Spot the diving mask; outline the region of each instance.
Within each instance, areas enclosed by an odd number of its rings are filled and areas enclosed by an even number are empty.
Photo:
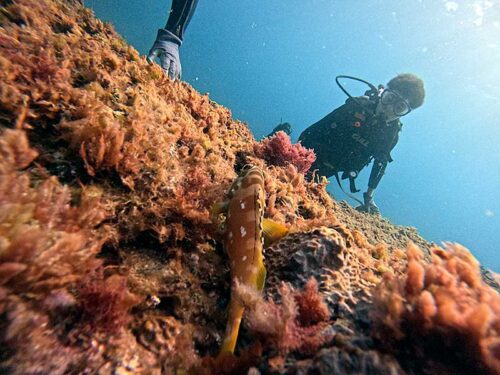
[[[401,95],[394,91],[389,89],[387,89],[382,92],[380,99],[381,104],[385,106],[391,106],[394,114],[399,117],[401,117],[411,112],[411,107],[407,100],[401,96]]]

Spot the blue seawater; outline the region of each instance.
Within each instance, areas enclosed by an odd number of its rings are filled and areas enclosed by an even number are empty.
[[[444,241],[458,242],[469,248],[484,266],[500,273],[500,98],[500,2],[477,0],[452,1],[438,0],[362,0],[345,1],[323,0],[201,0],[186,32],[181,52],[184,79],[201,92],[208,92],[213,100],[231,109],[234,117],[248,123],[257,138],[264,136],[282,119],[294,125],[294,141],[304,129],[343,103],[346,98],[334,83],[335,75],[348,74],[364,78],[376,84],[385,83],[398,73],[413,72],[425,80],[427,94],[424,105],[404,118],[400,140],[393,153],[394,158],[376,192],[375,200],[384,216],[396,224],[415,226],[424,237],[437,243]],[[118,32],[142,54],[146,54],[155,39],[157,29],[165,25],[171,2],[156,0],[87,0],[84,5],[92,7],[98,17],[113,24]],[[358,182],[358,188],[365,189],[370,168],[365,168]],[[328,189],[339,199],[345,199],[333,180]]]

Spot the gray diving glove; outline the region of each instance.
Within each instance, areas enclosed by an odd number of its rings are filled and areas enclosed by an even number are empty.
[[[371,196],[364,192],[363,196],[364,200],[364,204],[357,207],[356,208],[357,211],[364,212],[379,215],[380,215],[380,213],[379,209],[375,203],[372,196]]]
[[[165,73],[172,79],[181,78],[182,71],[181,66],[179,52],[179,48],[182,43],[181,39],[171,32],[165,29],[159,29],[156,40],[155,41],[147,56],[147,60],[151,65],[155,60],[157,56],[160,60],[160,64]]]

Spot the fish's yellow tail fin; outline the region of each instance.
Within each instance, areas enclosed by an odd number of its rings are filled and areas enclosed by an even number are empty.
[[[243,305],[238,301],[232,298],[230,304],[229,313],[224,340],[221,349],[221,353],[228,352],[233,353],[236,345],[237,339],[242,318],[244,310]]]

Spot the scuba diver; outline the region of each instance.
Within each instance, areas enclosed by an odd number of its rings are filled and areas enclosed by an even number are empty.
[[[358,78],[346,76],[338,76],[336,82],[348,97],[345,103],[303,131],[298,139],[304,147],[313,149],[317,158],[310,170],[309,178],[316,176],[335,177],[340,187],[344,193],[338,173],[342,173],[341,179],[349,179],[351,193],[358,192],[355,185],[355,180],[361,170],[373,160],[373,166],[370,174],[367,191],[363,195],[363,202],[351,194],[345,193],[359,203],[357,210],[369,213],[380,214],[373,198],[374,192],[385,172],[387,164],[392,161],[391,151],[397,143],[402,125],[399,119],[423,104],[425,93],[423,81],[414,74],[400,74],[389,81],[385,89],[381,84],[378,88],[368,82]],[[182,72],[179,54],[179,49],[182,43],[185,30],[195,10],[198,0],[173,0],[166,27],[158,30],[156,39],[146,58],[151,63],[159,57],[161,67],[171,79],[180,78]],[[339,82],[339,78],[352,79],[363,82],[370,87],[363,97],[352,97]],[[289,123],[280,123],[268,136],[281,130],[289,135],[292,130]]]
[[[367,191],[363,195],[363,202],[350,194],[346,194],[361,204],[356,209],[365,212],[379,214],[379,210],[373,199],[374,192],[384,174],[388,163],[393,161],[390,153],[397,143],[402,126],[399,119],[423,104],[425,93],[423,81],[415,75],[407,73],[398,75],[390,80],[385,88],[381,84],[377,88],[368,82],[358,78],[346,76],[338,76],[336,80],[338,85],[349,97],[344,104],[327,115],[322,119],[305,129],[299,137],[302,146],[313,149],[317,157],[310,170],[318,175],[327,177],[334,176],[343,192],[338,173],[342,172],[341,179],[349,179],[351,193],[358,192],[355,185],[355,180],[361,170],[373,160],[373,164],[369,179]],[[339,82],[340,78],[352,79],[366,83],[370,86],[370,90],[366,91],[364,96],[358,97],[352,97],[342,86]]]

